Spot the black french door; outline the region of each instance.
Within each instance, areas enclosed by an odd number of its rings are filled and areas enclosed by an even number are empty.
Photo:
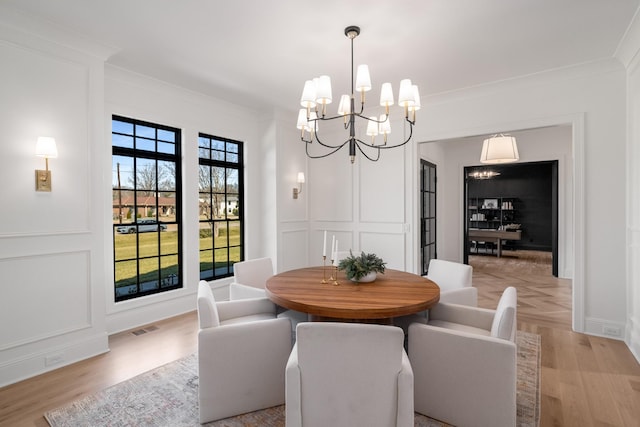
[[[428,271],[429,261],[437,256],[436,247],[436,184],[437,180],[436,173],[436,165],[425,160],[421,159],[420,170],[420,197],[421,201],[420,224],[421,273],[422,275],[426,275]]]

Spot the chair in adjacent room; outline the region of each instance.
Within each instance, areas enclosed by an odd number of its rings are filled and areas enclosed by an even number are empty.
[[[199,322],[198,343],[198,364],[199,386],[198,395],[200,424],[283,404],[285,400],[285,367],[292,348],[290,319],[284,318],[276,318],[276,306],[266,298],[262,298],[216,302],[210,286],[206,281],[200,281],[198,289],[197,308]]]
[[[428,323],[412,323],[409,328],[408,341],[409,356],[415,377],[415,411],[444,422],[458,426],[514,426],[516,422],[516,333],[517,293],[515,288],[509,287],[502,294],[496,310],[492,310],[453,304],[439,304],[430,310]]]
[[[298,324],[297,339],[286,367],[286,427],[364,426],[371,427],[414,426],[413,393],[413,376],[411,367],[403,346],[404,335],[401,329],[391,326],[353,323],[310,322]]]

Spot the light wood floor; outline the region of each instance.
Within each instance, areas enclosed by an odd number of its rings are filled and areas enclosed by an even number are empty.
[[[518,329],[541,334],[541,426],[630,426],[640,427],[640,366],[624,343],[620,341],[574,333],[571,329],[571,281],[552,277],[550,253],[525,251],[506,251],[501,259],[491,256],[471,256],[469,262],[474,268],[473,281],[479,292],[479,305],[488,308],[495,308],[502,291],[508,286],[515,286],[518,291]]]
[[[469,261],[474,267],[474,284],[479,288],[479,306],[495,308],[500,295],[507,286],[518,287],[518,328],[542,335],[541,426],[640,426],[640,367],[623,342],[578,334],[571,331],[571,281],[554,278],[551,274],[550,261],[545,254],[522,251],[514,252],[505,251],[505,257],[472,256]],[[47,426],[42,413],[88,394],[98,391],[158,366],[187,355],[196,350],[197,318],[195,312],[180,316],[110,337],[110,352],[106,354],[0,389],[0,426]]]

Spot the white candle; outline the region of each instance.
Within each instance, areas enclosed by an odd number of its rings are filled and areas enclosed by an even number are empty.
[[[331,258],[332,260],[334,259],[335,251],[335,235],[333,235],[332,238],[331,254]]]
[[[338,263],[337,257],[338,253],[338,240],[336,240],[335,243],[335,249],[333,258],[335,261],[335,265],[339,264]]]
[[[327,236],[327,232],[325,229],[324,233],[323,246],[323,254],[322,252],[323,257],[326,257],[326,244]]]

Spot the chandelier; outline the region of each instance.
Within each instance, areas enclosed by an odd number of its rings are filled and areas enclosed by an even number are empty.
[[[335,153],[348,144],[351,163],[355,161],[356,149],[370,161],[379,161],[381,150],[401,147],[408,143],[411,139],[416,117],[416,111],[420,109],[420,99],[418,87],[412,84],[410,79],[401,79],[397,104],[404,109],[405,120],[409,126],[408,137],[403,142],[387,146],[387,140],[391,130],[389,115],[389,107],[395,104],[391,83],[382,83],[380,98],[380,106],[384,107],[384,114],[368,117],[364,115],[365,93],[372,88],[368,65],[358,65],[357,74],[354,82],[354,66],[353,41],[360,33],[360,27],[350,26],[343,31],[351,41],[351,94],[341,96],[336,116],[327,116],[327,105],[333,103],[330,77],[325,75],[306,81],[301,98],[301,107],[298,115],[297,128],[301,130],[301,139],[305,144],[306,153],[309,158],[323,158]],[[318,134],[320,122],[337,120],[341,118],[344,122],[344,129],[349,131],[349,137],[345,141],[335,144],[322,141]],[[356,118],[367,121],[366,136],[371,137],[370,141],[364,141],[356,137]],[[322,154],[314,155],[309,152],[309,146],[315,142],[322,147]],[[357,111],[355,93],[360,93],[360,105]],[[377,135],[382,135],[383,143],[376,143]],[[364,146],[369,151],[373,150],[373,155],[363,150]]]
[[[470,178],[483,180],[486,179],[490,179],[500,175],[502,174],[499,172],[494,171],[490,170],[477,170],[468,174]]]

